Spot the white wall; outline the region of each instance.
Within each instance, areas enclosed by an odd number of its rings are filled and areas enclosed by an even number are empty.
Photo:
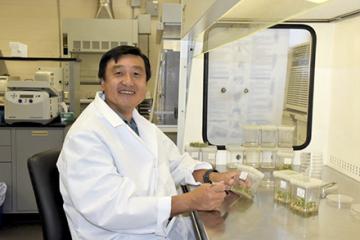
[[[330,165],[331,165],[357,179],[360,180],[360,93],[360,32],[358,31],[360,24],[360,16],[337,23],[334,34],[333,61],[331,95],[331,106],[329,118],[330,120],[328,149]]]

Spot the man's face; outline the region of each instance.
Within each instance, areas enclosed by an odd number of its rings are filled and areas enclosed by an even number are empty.
[[[101,82],[101,87],[105,94],[106,100],[110,107],[118,111],[126,117],[131,117],[132,112],[135,107],[142,102],[145,97],[146,91],[146,73],[143,59],[139,56],[129,54],[122,56],[116,63],[113,59],[107,63],[105,71],[105,79]]]

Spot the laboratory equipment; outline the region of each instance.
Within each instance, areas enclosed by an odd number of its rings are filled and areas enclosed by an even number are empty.
[[[292,147],[294,144],[294,131],[295,127],[291,126],[278,126],[278,146],[281,147]]]
[[[243,127],[243,134],[244,136],[243,145],[249,147],[254,147],[259,145],[260,137],[260,127],[256,125],[247,125]]]
[[[59,115],[59,101],[61,89],[62,74],[57,74],[56,71],[48,71],[40,70],[35,73],[34,80],[9,80],[7,83],[7,90],[5,93],[5,122],[10,124],[18,122],[29,122],[45,124],[50,122]]]
[[[261,127],[261,146],[264,147],[275,147],[277,143],[277,127],[275,126],[268,125],[264,125],[262,126]]]
[[[292,167],[293,160],[294,156],[294,152],[292,148],[279,148],[276,153],[275,165],[275,169],[280,170],[287,169],[291,169]]]
[[[329,205],[336,208],[345,208],[349,209],[350,208],[353,201],[353,198],[347,195],[343,194],[330,194],[326,197],[327,201],[328,205]]]
[[[302,152],[300,155],[300,171],[307,175],[311,177],[317,178],[321,178],[321,176],[323,165],[322,155],[321,153],[309,152]]]
[[[244,149],[242,146],[238,145],[230,145],[226,146],[226,148],[229,152],[229,156],[227,164],[228,169],[229,168],[238,168],[236,167],[244,163]]]
[[[287,204],[290,202],[291,198],[291,188],[290,179],[295,176],[299,174],[298,172],[291,170],[282,170],[278,171],[274,171],[273,174],[275,180],[274,189],[274,200],[281,203]]]
[[[202,153],[201,148],[207,147],[208,145],[208,144],[200,142],[191,142],[190,144],[185,146],[185,151],[188,152],[191,157],[197,160],[202,160]]]
[[[275,168],[276,150],[275,148],[262,148],[261,151],[261,156],[260,167],[264,169],[273,169]]]
[[[257,168],[259,167],[260,163],[260,150],[257,148],[245,148],[244,155],[244,160],[245,165],[251,166]]]
[[[253,199],[256,193],[258,187],[260,183],[264,176],[264,174],[258,170],[250,166],[240,165],[236,168],[241,171],[240,172],[239,178],[231,188],[230,190],[238,194],[250,199]]]
[[[351,208],[351,212],[350,212],[354,219],[357,219],[355,220],[360,221],[360,204],[353,204]]]
[[[210,163],[213,167],[215,167],[216,161],[216,154],[217,150],[216,146],[207,146],[202,148],[201,147],[201,151],[202,161]]]
[[[294,212],[306,217],[314,215],[318,213],[320,200],[320,188],[323,183],[321,180],[313,178],[303,175],[298,175],[290,179],[291,187],[291,198],[290,207]]]

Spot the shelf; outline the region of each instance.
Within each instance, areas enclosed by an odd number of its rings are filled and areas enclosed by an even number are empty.
[[[65,62],[80,62],[81,60],[77,58],[61,58],[43,57],[0,57],[0,60],[11,61],[48,61]]]

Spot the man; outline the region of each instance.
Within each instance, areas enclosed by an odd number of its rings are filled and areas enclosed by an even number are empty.
[[[192,239],[192,234],[182,214],[194,210],[217,210],[225,197],[225,190],[233,183],[237,172],[220,173],[212,172],[209,164],[193,160],[188,154],[181,155],[173,142],[155,126],[136,112],[136,107],[145,97],[147,81],[151,78],[150,64],[148,59],[138,48],[129,46],[119,46],[105,53],[100,60],[98,76],[101,82],[102,92],[97,93],[95,99],[81,114],[68,132],[57,164],[60,174],[60,189],[64,202],[64,207],[73,239]],[[204,184],[189,193],[177,194],[176,185],[185,183],[196,185],[205,181],[217,182],[213,184]]]

